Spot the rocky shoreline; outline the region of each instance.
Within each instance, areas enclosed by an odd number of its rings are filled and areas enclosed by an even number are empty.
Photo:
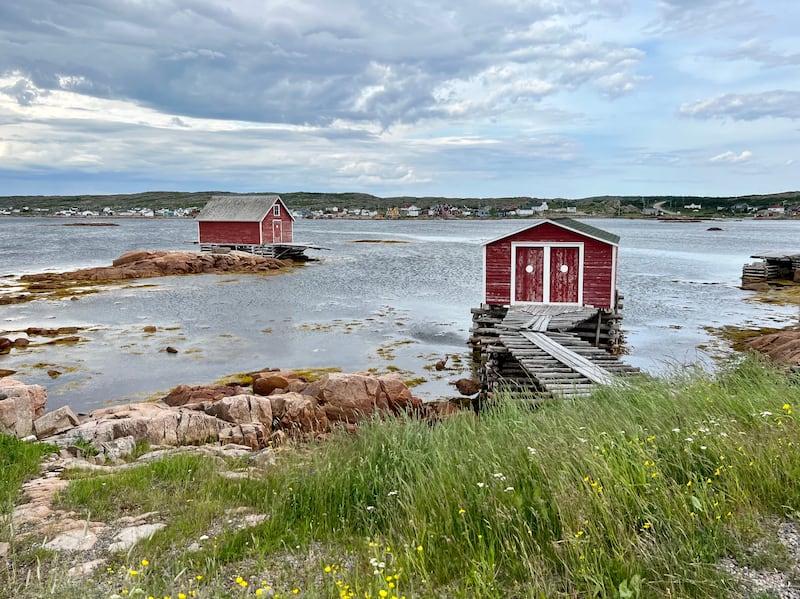
[[[238,273],[255,274],[276,273],[293,266],[292,261],[253,255],[243,252],[214,253],[190,251],[132,251],[124,254],[114,260],[110,266],[87,268],[58,273],[48,272],[22,275],[18,277],[17,288],[11,292],[0,295],[0,304],[22,303],[36,299],[69,295],[77,296],[86,291],[82,288],[131,280],[167,276],[197,274],[221,274]]]

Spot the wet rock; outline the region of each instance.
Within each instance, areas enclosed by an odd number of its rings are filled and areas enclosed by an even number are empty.
[[[51,369],[47,371],[48,376],[51,378],[57,378],[62,374],[59,370]]]
[[[253,379],[253,389],[254,393],[264,396],[270,395],[273,391],[286,389],[290,383],[289,379],[285,376],[275,373],[268,373],[268,375]]]
[[[471,396],[477,394],[481,389],[480,383],[471,379],[467,378],[461,378],[454,382],[453,384],[462,395],[467,396]]]
[[[9,353],[14,344],[12,340],[6,337],[0,337],[0,353]]]
[[[143,332],[148,333],[153,333],[157,332],[157,327],[152,325],[148,325],[144,327],[143,328]]]
[[[176,354],[178,353],[178,349],[177,349],[172,346],[167,346],[165,349],[166,352],[172,354]]]
[[[264,272],[290,266],[291,262],[253,255],[233,253],[224,255],[212,255],[198,252],[180,251],[135,251],[126,253],[114,260],[111,266],[90,268],[61,273],[40,273],[23,275],[20,279],[28,283],[30,289],[43,290],[59,289],[83,282],[93,282],[100,283],[132,279],[184,274],[242,272]]]
[[[741,286],[742,290],[761,291],[769,291],[771,288],[769,284],[765,282],[749,282],[751,283],[746,283]]]
[[[14,347],[17,348],[23,348],[27,347],[30,343],[30,340],[26,338],[20,337],[21,338],[16,338],[13,343]]]
[[[201,403],[206,401],[210,402],[214,402],[229,396],[247,394],[248,392],[246,389],[237,385],[211,385],[197,386],[179,385],[172,390],[169,394],[161,400],[169,406],[182,406],[188,404]]]
[[[66,431],[76,426],[80,423],[78,418],[72,410],[67,406],[63,406],[36,419],[33,424],[35,435],[40,439]]]
[[[786,330],[762,336],[751,340],[746,343],[746,347],[766,354],[775,362],[782,365],[795,366],[800,365],[800,330]]]

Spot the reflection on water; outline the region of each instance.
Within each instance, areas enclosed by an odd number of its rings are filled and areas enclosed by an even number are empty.
[[[79,346],[35,346],[0,357],[0,368],[17,369],[19,378],[48,386],[50,409],[66,404],[85,411],[108,401],[123,401],[165,391],[178,383],[209,383],[227,374],[267,367],[295,368],[338,367],[346,371],[399,369],[405,377],[428,379],[413,391],[424,398],[454,394],[447,382],[468,374],[466,358],[462,370],[437,372],[429,367],[444,355],[465,354],[472,307],[481,303],[482,242],[525,227],[526,221],[305,221],[297,221],[295,239],[331,248],[312,254],[322,259],[280,276],[197,276],[164,278],[122,286],[75,301],[41,301],[3,308],[3,328],[8,331],[34,326],[83,326]],[[656,374],[676,364],[707,362],[706,352],[696,349],[713,341],[703,327],[746,324],[782,326],[798,319],[797,307],[755,305],[743,301],[752,294],[738,289],[742,265],[758,250],[798,246],[800,222],[724,221],[723,231],[709,232],[707,223],[664,223],[652,221],[592,220],[593,224],[621,236],[619,286],[625,297],[625,324],[630,362]],[[197,223],[190,220],[116,220],[120,227],[63,227],[58,219],[0,219],[0,275],[108,264],[123,252],[136,249],[193,249]],[[407,241],[401,244],[353,243],[365,239]],[[56,380],[46,376],[48,368],[63,372]],[[165,354],[167,344],[179,349],[178,355]],[[144,333],[146,324],[158,326],[157,333]]]

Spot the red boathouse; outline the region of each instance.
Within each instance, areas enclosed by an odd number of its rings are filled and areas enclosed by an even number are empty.
[[[199,244],[204,245],[217,245],[233,247],[244,246],[258,246],[292,244],[294,217],[278,195],[247,195],[245,196],[213,196],[197,216],[199,231]]]
[[[506,306],[521,304],[554,304],[584,306],[613,311],[617,308],[616,280],[619,237],[590,225],[570,219],[543,219],[521,230],[484,243],[484,300],[487,305]]]

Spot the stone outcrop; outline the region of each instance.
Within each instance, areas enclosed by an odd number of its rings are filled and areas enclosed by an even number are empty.
[[[33,424],[34,434],[40,439],[45,437],[64,432],[80,424],[78,417],[68,406],[63,406],[52,412],[46,413],[42,416],[36,419]]]
[[[320,406],[318,400],[314,397],[297,393],[287,393],[270,396],[273,412],[273,416],[280,428],[292,437],[320,434],[330,432],[330,423],[325,409]]]
[[[44,415],[47,397],[45,388],[39,385],[27,385],[13,378],[0,378],[0,432],[16,435],[21,438],[31,435],[34,431],[34,421]]]
[[[171,390],[171,392],[161,400],[166,404],[173,407],[183,406],[189,404],[196,404],[208,401],[217,401],[225,397],[246,394],[247,390],[241,386],[235,385],[202,385],[198,386],[180,385]]]
[[[390,413],[397,414],[410,411],[421,406],[421,402],[415,399],[399,376],[393,374],[375,377],[358,374],[331,373],[308,385],[303,392],[306,395],[315,397],[324,410],[326,418],[332,422],[356,423],[382,413]]]
[[[242,394],[223,398],[209,405],[204,409],[205,413],[232,424],[243,424],[258,423],[271,428],[273,419],[272,405],[269,399],[253,395]]]
[[[800,330],[795,329],[782,331],[762,336],[751,340],[746,343],[746,347],[759,351],[767,355],[775,362],[779,364],[791,366],[800,366]]]
[[[29,283],[28,288],[32,290],[43,290],[64,288],[80,282],[104,282],[187,274],[244,272],[251,273],[265,272],[290,266],[291,262],[265,257],[239,253],[218,254],[183,251],[133,251],[125,254],[114,260],[111,266],[89,268],[61,273],[40,273],[23,275],[20,279]]]
[[[11,378],[0,379],[0,427],[22,438],[34,433],[37,437],[56,444],[72,455],[83,455],[82,442],[89,442],[100,454],[96,459],[117,461],[131,454],[139,441],[158,446],[201,445],[207,443],[233,444],[255,450],[281,443],[284,438],[305,439],[327,434],[337,425],[353,432],[364,419],[404,414],[437,419],[452,412],[448,406],[439,409],[414,397],[401,378],[396,373],[377,377],[366,374],[328,373],[316,382],[308,383],[292,371],[266,371],[253,374],[254,386],[269,395],[255,394],[238,385],[178,386],[159,402],[143,402],[98,409],[78,418],[67,406],[44,415],[46,396],[44,388],[35,385],[27,386]]]
[[[92,411],[87,421],[66,433],[65,442],[73,442],[79,438],[92,443],[99,448],[102,443],[107,443],[123,437],[131,437],[136,441],[144,441],[154,445],[195,445],[217,440],[223,421],[199,411],[185,408],[172,408],[152,403],[134,403]]]

